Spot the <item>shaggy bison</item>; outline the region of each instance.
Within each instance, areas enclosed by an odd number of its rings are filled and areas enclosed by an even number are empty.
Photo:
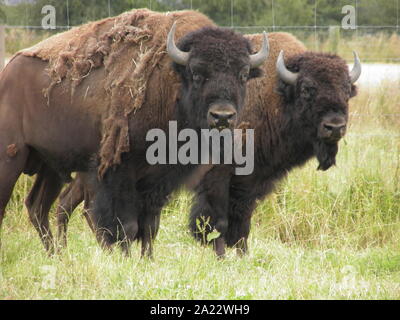
[[[282,44],[279,43],[280,35],[270,35],[271,47],[270,58],[277,64],[267,63],[263,69],[273,81],[265,79],[259,80],[254,86],[249,86],[247,103],[240,120],[248,123],[250,128],[255,128],[255,159],[254,172],[247,176],[234,175],[230,166],[214,167],[206,174],[196,188],[196,198],[190,214],[190,228],[194,236],[201,241],[206,237],[199,233],[198,224],[205,228],[207,233],[215,229],[222,234],[215,241],[215,249],[218,256],[225,254],[225,245],[237,248],[239,254],[247,252],[247,239],[249,234],[251,218],[257,200],[262,199],[272,191],[275,183],[283,177],[294,167],[303,165],[309,159],[316,157],[319,162],[318,170],[326,170],[335,164],[335,158],[338,151],[338,142],[345,135],[348,118],[348,100],[357,94],[355,84],[361,73],[361,65],[356,53],[354,53],[354,66],[350,73],[344,60],[335,55],[305,51],[300,45],[282,36]],[[279,42],[275,47],[274,39]]]
[[[178,129],[191,128],[196,130],[217,126],[233,127],[245,98],[247,80],[262,75],[259,66],[267,59],[268,49],[266,36],[262,49],[253,55],[249,40],[230,30],[218,28],[205,16],[193,11],[164,14],[143,10],[135,10],[116,17],[89,24],[54,37],[15,56],[0,76],[0,223],[3,217],[15,183],[22,172],[38,175],[26,202],[31,220],[48,251],[52,252],[54,248],[48,221],[49,208],[58,195],[64,182],[71,181],[70,172],[88,172],[87,189],[91,195],[92,221],[99,241],[107,248],[118,241],[126,253],[133,240],[142,240],[142,254],[152,255],[151,241],[157,229],[159,213],[167,198],[196,167],[196,165],[149,165],[145,156],[149,143],[145,136],[150,129],[157,128],[167,131],[169,121],[177,120]],[[181,38],[177,48],[174,39],[175,29]],[[168,40],[164,41],[169,29]]]
[[[199,232],[198,225],[209,219],[209,223],[205,229],[208,233],[215,229],[222,234],[214,243],[218,255],[223,255],[225,244],[237,247],[240,254],[246,252],[251,216],[257,199],[261,199],[272,191],[274,183],[283,177],[293,167],[302,165],[315,155],[319,162],[319,169],[326,170],[334,164],[340,138],[345,134],[348,110],[348,100],[357,93],[354,84],[361,72],[361,65],[356,55],[354,69],[349,73],[345,62],[337,56],[318,53],[307,52],[303,44],[289,34],[283,33],[270,33],[269,37],[270,47],[270,57],[263,67],[265,77],[249,83],[245,106],[239,120],[249,128],[255,128],[255,171],[249,176],[234,176],[232,166],[221,165],[209,170],[196,189],[196,201],[190,216],[190,227],[196,239],[203,240],[207,237]],[[83,200],[85,185],[82,177],[77,177],[65,191],[60,200],[58,211],[58,221],[60,233],[64,239],[68,220],[76,206]],[[262,40],[262,35],[247,36],[255,46],[260,47]],[[288,59],[285,64],[283,57],[284,51]]]

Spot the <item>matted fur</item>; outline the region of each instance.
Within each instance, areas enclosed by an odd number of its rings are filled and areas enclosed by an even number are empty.
[[[99,175],[103,176],[107,169],[120,163],[122,153],[130,151],[128,117],[144,104],[147,93],[154,90],[158,91],[167,86],[174,87],[174,92],[178,92],[179,80],[176,74],[172,71],[158,82],[156,86],[147,87],[155,67],[168,64],[168,57],[166,53],[166,41],[168,32],[176,20],[177,22],[176,38],[178,39],[190,32],[205,26],[214,26],[213,22],[201,13],[194,11],[181,11],[166,13],[159,13],[144,9],[128,11],[118,16],[86,24],[49,38],[32,47],[17,53],[31,57],[36,57],[48,62],[48,72],[51,79],[51,83],[44,93],[50,104],[50,96],[53,88],[62,82],[67,81],[71,89],[71,102],[74,98],[75,88],[83,83],[93,86],[104,86],[104,97],[97,97],[99,101],[107,104],[107,114],[102,115],[102,138],[100,150],[100,158]],[[104,68],[106,76],[102,83],[90,83],[90,76],[93,69]]]
[[[256,128],[260,123],[254,123],[257,119],[254,115],[255,111],[264,114],[269,114],[268,118],[274,119],[280,110],[275,109],[280,105],[281,96],[277,93],[276,89],[278,81],[278,77],[276,69],[276,62],[281,50],[284,50],[286,59],[302,53],[307,50],[303,43],[299,41],[296,37],[288,33],[277,32],[275,33],[269,33],[268,36],[270,47],[269,56],[267,61],[262,66],[264,73],[264,77],[257,78],[250,82],[248,88],[245,107],[242,113],[242,121],[246,124],[248,128]],[[260,49],[262,42],[262,37],[258,34],[252,35],[245,35],[251,42],[255,51]],[[256,108],[262,106],[263,110],[253,110]]]

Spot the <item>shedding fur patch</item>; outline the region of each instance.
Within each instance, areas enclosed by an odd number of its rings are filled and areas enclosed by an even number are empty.
[[[6,152],[7,156],[11,158],[15,157],[17,155],[18,151],[16,144],[12,144],[8,146]]]
[[[24,50],[19,53],[31,57],[36,57],[48,62],[47,71],[51,79],[50,86],[43,91],[49,105],[52,90],[62,82],[67,82],[70,87],[72,102],[77,87],[84,81],[90,81],[91,72],[95,69],[104,68],[106,76],[102,84],[90,83],[90,87],[102,85],[106,94],[103,101],[108,104],[107,113],[103,115],[102,138],[100,149],[100,161],[99,174],[101,178],[110,167],[120,164],[122,153],[128,152],[130,148],[128,120],[130,115],[143,106],[145,102],[148,82],[155,68],[159,67],[161,61],[166,55],[166,43],[167,35],[174,22],[177,21],[177,38],[204,26],[214,25],[214,23],[201,13],[194,11],[181,11],[165,13],[159,13],[144,9],[139,9],[126,12],[121,15],[86,24],[49,38],[30,48]],[[175,75],[171,74],[169,84],[176,82]]]

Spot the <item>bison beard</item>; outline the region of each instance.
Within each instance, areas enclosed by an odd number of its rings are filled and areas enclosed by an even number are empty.
[[[338,151],[338,145],[337,143],[333,143],[329,144],[322,141],[318,141],[314,143],[314,150],[316,157],[319,162],[318,170],[326,171],[327,170],[332,166],[336,164],[336,155]]]

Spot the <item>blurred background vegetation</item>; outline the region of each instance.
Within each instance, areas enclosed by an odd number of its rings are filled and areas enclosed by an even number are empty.
[[[343,6],[350,5],[357,7],[359,25],[368,26],[398,26],[398,0],[275,0],[144,0],[29,0],[0,0],[1,10],[6,17],[7,25],[22,25],[39,26],[42,18],[41,8],[46,5],[53,5],[57,10],[57,17],[58,25],[68,26],[68,14],[70,25],[76,25],[106,17],[110,15],[116,15],[133,8],[141,8],[146,7],[158,11],[162,11],[186,9],[196,9],[209,16],[221,26],[272,26],[275,21],[275,26],[315,26],[315,8],[317,15],[316,25],[320,26],[339,25],[343,17],[341,11]],[[69,10],[67,14],[67,2]]]
[[[158,11],[167,11],[185,9],[193,9],[201,11],[210,17],[220,26],[233,27],[243,33],[253,33],[265,30],[269,32],[280,31],[293,33],[311,49],[334,52],[350,60],[352,59],[351,50],[356,49],[364,56],[364,61],[377,62],[400,62],[399,11],[399,0],[245,0],[84,0],[0,0],[0,22],[7,25],[6,49],[9,56],[22,48],[30,46],[54,33],[64,31],[69,27],[79,25],[83,23],[119,14],[130,9],[146,7]],[[346,30],[340,28],[343,17],[342,9],[346,4],[356,7],[358,27],[354,30]],[[57,29],[48,31],[41,28],[41,21],[44,16],[41,11],[45,5],[52,5],[56,8],[57,20]]]

